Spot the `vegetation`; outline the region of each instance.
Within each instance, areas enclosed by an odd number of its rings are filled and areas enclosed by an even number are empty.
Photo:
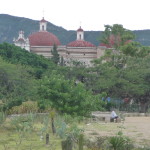
[[[53,62],[57,65],[60,61],[60,57],[57,50],[57,46],[54,44],[53,48],[51,52],[52,54],[52,58],[51,58]]]
[[[91,92],[87,91],[82,83],[78,83],[77,86],[74,81],[66,80],[62,76],[53,74],[52,74],[48,77],[44,77],[40,82],[40,86],[38,90],[41,100],[41,104],[45,104],[45,107],[49,105],[48,104],[52,107],[56,108],[59,112],[77,116],[85,116],[89,115],[90,112],[95,109],[96,105],[98,105],[100,106],[96,109],[100,108],[98,109],[103,109],[99,107],[101,106],[100,99],[101,99],[100,95],[98,96],[93,96]]]
[[[71,149],[73,148],[73,144],[80,144],[76,147],[83,149],[84,141],[82,134],[82,130],[80,130],[74,122],[80,121],[85,117],[90,117],[91,111],[99,111],[109,110],[117,104],[111,100],[118,99],[117,103],[121,104],[124,109],[127,103],[121,101],[125,99],[133,100],[133,104],[141,104],[140,106],[145,105],[144,110],[141,106],[140,112],[147,112],[150,104],[150,69],[149,65],[150,59],[150,48],[133,41],[133,34],[119,25],[112,26],[107,26],[101,41],[109,44],[112,33],[116,43],[112,45],[114,49],[106,49],[104,56],[100,58],[93,60],[93,66],[88,68],[81,63],[72,61],[70,66],[65,66],[58,58],[57,48],[53,46],[53,56],[50,60],[32,53],[13,45],[6,43],[0,44],[0,118],[1,122],[0,127],[4,127],[3,123],[7,122],[6,115],[9,114],[20,114],[45,112],[49,113],[49,116],[43,118],[44,120],[37,121],[32,114],[28,116],[16,118],[10,120],[11,124],[12,136],[18,136],[18,141],[15,142],[10,139],[10,143],[7,144],[8,140],[4,141],[1,139],[4,149],[8,149],[9,145],[10,145],[14,148],[21,146],[22,142],[27,139],[27,137],[30,131],[36,139],[39,132],[42,141],[43,135],[51,133],[53,134],[54,138],[60,145],[61,140],[65,150],[66,143],[70,142]],[[105,149],[112,149],[116,150],[123,149],[130,149],[131,144],[129,139],[123,136],[116,136],[106,140],[110,146]],[[98,149],[100,144],[101,138],[94,148]],[[33,144],[30,144],[30,149],[32,149]],[[71,120],[75,117],[79,119],[75,120]],[[110,101],[108,101],[107,97],[110,97]],[[101,140],[105,143],[105,139]],[[56,150],[61,147],[59,145]],[[52,147],[56,147],[53,144]]]
[[[103,35],[101,39],[101,42],[107,45],[112,48],[115,48],[116,50],[122,46],[126,44],[132,40],[134,39],[134,35],[132,31],[131,33],[131,31],[124,28],[122,27],[124,26],[117,24],[112,25],[114,26],[106,25],[105,26],[105,32],[104,30]]]
[[[56,113],[55,118],[54,125],[57,133],[53,134],[52,127],[52,122],[51,118],[49,114],[41,114],[27,113],[27,114],[15,116],[11,116],[2,122],[0,128],[1,133],[0,142],[0,149],[8,150],[21,150],[28,149],[32,150],[36,149],[41,150],[65,150],[69,149],[76,150],[98,150],[102,149],[107,150],[148,150],[147,144],[142,148],[135,147],[135,146],[131,138],[127,137],[120,131],[115,135],[115,133],[111,136],[101,136],[95,133],[90,134],[87,135],[88,131],[109,131],[116,132],[120,128],[118,124],[114,123],[110,123],[106,124],[100,123],[90,122],[90,125],[88,126],[82,122],[78,123],[78,117],[73,119],[70,115],[70,118],[67,123],[64,117],[57,114]],[[123,128],[125,130],[138,134],[134,132],[136,131],[131,131],[132,127],[131,126],[130,130]],[[47,135],[51,136],[50,137],[47,142]],[[0,120],[3,118],[0,114]],[[51,110],[48,112],[51,113]],[[90,128],[88,129],[85,128]]]
[[[1,99],[3,104],[0,108],[4,110],[9,110],[14,106],[21,105],[23,102],[31,100],[32,101],[37,101],[41,109],[47,109],[47,107],[52,107],[56,109],[62,113],[68,113],[74,115],[79,115],[83,116],[89,114],[91,110],[97,109],[102,110],[101,103],[101,95],[94,96],[90,90],[86,90],[83,84],[81,83],[76,84],[76,79],[73,79],[73,74],[70,78],[70,80],[66,80],[69,72],[67,74],[63,74],[66,69],[71,72],[71,68],[63,66],[56,66],[56,64],[52,62],[54,60],[45,59],[44,57],[33,54],[26,51],[20,48],[10,44],[5,43],[0,45],[0,49],[1,61],[0,65],[1,77]]]
[[[18,32],[21,30],[23,30],[25,34],[25,37],[28,37],[31,33],[38,32],[39,30],[39,21],[33,20],[26,18],[13,16],[4,14],[0,14],[0,23],[1,21],[0,28],[0,43],[6,42],[13,43],[13,39],[18,37]],[[59,39],[62,45],[66,45],[70,42],[76,40],[76,31],[69,31],[61,27],[59,27],[49,22],[48,21],[47,27],[47,31],[48,31],[56,35]],[[99,36],[101,32],[99,31],[85,31],[85,34],[86,40],[91,42],[96,45],[99,45],[99,41],[97,39]],[[43,18],[39,18],[39,20],[41,19]],[[46,17],[45,19],[47,19]]]
[[[1,21],[0,28],[0,43],[5,42],[13,43],[13,39],[14,37],[16,38],[18,37],[18,33],[21,29],[22,30],[25,32],[25,37],[26,37],[32,33],[35,32],[39,31],[39,22],[37,21],[26,18],[13,16],[4,14],[0,14],[0,23]],[[76,40],[76,31],[69,31],[61,27],[59,27],[49,22],[48,21],[48,26],[47,30],[50,32],[51,32],[56,35],[59,39],[62,45],[66,45],[70,42]],[[132,32],[136,35],[136,37],[135,41],[136,41],[142,44],[142,45],[149,46],[150,32],[150,30],[137,30]],[[85,31],[85,40],[90,42],[98,46],[99,44],[99,42],[98,37],[102,37],[102,31]],[[39,20],[41,19],[40,17]]]

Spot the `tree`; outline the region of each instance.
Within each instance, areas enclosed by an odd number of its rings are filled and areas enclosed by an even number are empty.
[[[35,76],[37,79],[42,77],[43,73],[47,71],[46,70],[50,69],[51,70],[56,69],[56,65],[50,60],[45,58],[42,56],[26,51],[26,50],[11,44],[5,43],[1,44],[0,45],[0,56],[5,60],[13,64],[18,64],[29,67],[29,66],[33,69],[29,71],[31,75]]]
[[[4,104],[3,106],[3,110],[9,109],[10,108],[16,105],[20,105],[23,101],[26,101],[30,99],[33,99],[33,96],[36,100],[36,91],[34,78],[31,76],[30,76],[28,72],[32,69],[24,66],[11,64],[5,61],[0,57],[0,98]]]
[[[140,43],[132,41],[132,42],[129,43],[120,47],[121,52],[127,56],[136,57],[146,57],[150,52],[150,47],[142,46]]]
[[[89,115],[90,112],[95,109],[102,109],[101,106],[100,99],[102,98],[99,96],[93,96],[91,92],[86,90],[83,84],[81,83],[75,84],[75,81],[71,80],[67,80],[61,75],[56,75],[55,73],[53,74],[50,75],[52,76],[43,78],[40,82],[40,86],[38,92],[41,99],[40,104],[44,104],[47,106],[49,105],[57,110],[62,113],[66,113],[72,115],[86,116]]]
[[[131,31],[124,28],[123,27],[122,25],[118,24],[114,24],[113,26],[107,25],[105,25],[105,32],[104,30],[103,35],[100,41],[102,41],[100,42],[111,48],[115,48],[117,51],[119,48],[119,47],[126,44],[135,38],[135,36]]]
[[[122,66],[118,61],[115,66],[112,62],[112,60],[106,61],[107,62],[103,62],[102,58],[95,61],[95,65],[94,67],[89,69],[89,75],[84,77],[87,78],[86,83],[86,87],[91,88],[96,94],[100,93],[105,92],[111,97],[116,97],[120,99],[122,99],[126,97],[131,98],[133,98],[135,102],[137,102],[150,103],[150,79],[150,69],[149,65],[150,59],[150,55],[145,55],[141,56],[140,57],[138,53],[143,53],[139,51],[132,57],[130,56],[125,56],[126,60],[125,64],[122,68]]]
[[[57,46],[54,44],[53,48],[51,52],[52,54],[52,58],[51,58],[54,63],[57,64],[59,63],[60,58],[57,50]]]

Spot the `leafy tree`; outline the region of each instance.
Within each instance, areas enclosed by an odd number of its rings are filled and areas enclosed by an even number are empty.
[[[32,69],[30,68],[24,67],[20,65],[16,65],[5,62],[1,57],[0,59],[0,98],[2,101],[4,105],[3,104],[3,109],[7,109],[20,104],[24,101],[26,101],[30,99],[36,99],[36,97],[35,92],[36,94],[35,83],[33,77],[28,74],[28,71]]]
[[[101,109],[100,96],[97,97],[92,95],[93,94],[85,89],[83,84],[81,83],[75,84],[75,82],[70,80],[65,80],[63,76],[53,74],[49,77],[47,77],[43,78],[40,82],[39,92],[38,92],[42,101],[39,103],[44,104],[44,102],[47,106],[48,104],[52,107],[53,107],[62,113],[66,113],[72,115],[77,115],[84,116],[88,115],[90,111],[97,107],[97,109]],[[99,106],[95,106],[98,104],[99,104]]]
[[[145,56],[145,57],[137,55],[134,57],[128,56],[124,56],[126,59],[125,66],[124,64],[123,68],[119,61],[114,65],[112,60],[107,61],[103,63],[103,59],[99,59],[95,61],[95,65],[94,67],[89,69],[89,72],[87,77],[86,75],[87,80],[86,81],[87,87],[91,88],[95,93],[100,93],[105,92],[111,97],[115,97],[120,98],[122,99],[126,97],[133,98],[136,102],[141,101],[139,102],[150,103],[149,92],[150,94],[150,84],[149,80],[150,70],[149,63],[150,59],[150,55]]]
[[[124,28],[123,27],[122,25],[118,24],[114,24],[113,26],[109,25],[105,25],[105,32],[104,30],[103,35],[101,39],[101,43],[103,43],[107,45],[109,47],[117,49],[115,50],[119,49],[120,46],[124,45],[134,39],[135,37],[133,33],[132,31],[131,33],[131,31]]]
[[[131,42],[121,47],[120,48],[123,54],[127,55],[125,56],[138,57],[146,57],[150,52],[150,47],[142,46],[140,43],[136,42]]]
[[[37,79],[41,78],[44,72],[48,69],[52,70],[56,68],[54,63],[49,59],[44,58],[43,56],[37,55],[27,51],[26,50],[11,44],[5,43],[1,44],[0,45],[0,56],[5,60],[11,63],[16,64],[20,64],[25,66],[29,66],[33,68],[32,71],[30,69],[30,74],[35,76]]]
[[[57,46],[54,44],[53,48],[51,52],[52,54],[52,58],[51,58],[54,63],[57,64],[59,63],[60,58],[57,50]]]

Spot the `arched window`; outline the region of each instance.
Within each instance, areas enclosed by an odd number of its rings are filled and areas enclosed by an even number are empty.
[[[44,25],[42,25],[42,29],[44,32]]]
[[[81,33],[79,36],[79,37],[81,41]]]

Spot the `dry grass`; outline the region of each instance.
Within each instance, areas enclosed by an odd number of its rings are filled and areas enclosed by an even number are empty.
[[[122,131],[125,136],[127,136],[133,140],[133,142],[137,144],[138,145],[145,145],[150,146],[150,117],[126,117],[124,122],[120,123],[112,123],[96,122],[92,122],[85,125],[82,127],[85,129],[85,133],[87,137],[89,137],[93,138],[97,136],[111,136],[116,135],[118,131]]]

